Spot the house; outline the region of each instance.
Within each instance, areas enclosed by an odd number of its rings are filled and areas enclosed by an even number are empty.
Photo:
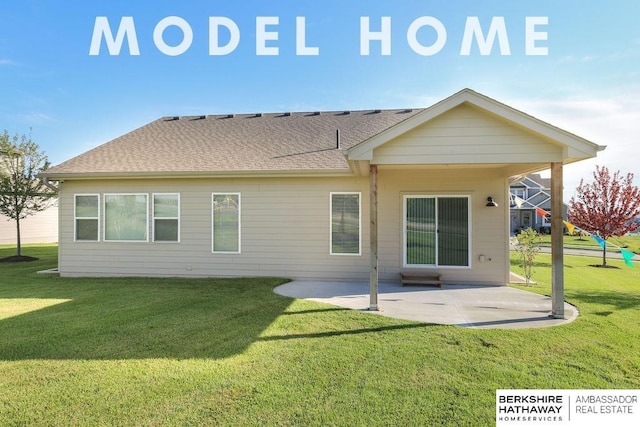
[[[512,234],[516,234],[523,229],[531,228],[542,233],[549,234],[551,227],[550,219],[548,215],[543,217],[540,213],[542,211],[550,213],[551,209],[551,178],[542,178],[540,174],[527,174],[529,175],[513,177],[510,181],[510,229]],[[563,206],[563,218],[566,219],[567,211],[567,207],[565,203]]]
[[[334,280],[371,280],[372,290],[378,279],[398,281],[400,272],[438,272],[445,283],[492,285],[505,285],[509,276],[509,177],[552,168],[552,202],[562,201],[562,165],[596,156],[601,147],[471,90],[465,89],[425,109],[415,109],[163,117],[48,170],[42,178],[59,185],[60,226],[59,271],[62,276],[268,276]]]
[[[58,241],[58,209],[57,204],[55,204],[43,211],[39,212],[20,221],[21,239],[21,244],[42,243],[54,243]],[[16,225],[15,220],[0,214],[0,245],[16,245]]]
[[[58,211],[56,203],[52,203],[48,208],[20,220],[20,239],[22,244],[29,243],[53,243],[58,241]],[[15,245],[17,242],[17,232],[16,221],[10,217],[0,213],[0,245]],[[13,174],[14,166],[19,166],[21,157],[12,151],[8,152],[0,149],[0,177],[5,177]],[[11,197],[13,193],[4,194],[5,197]]]

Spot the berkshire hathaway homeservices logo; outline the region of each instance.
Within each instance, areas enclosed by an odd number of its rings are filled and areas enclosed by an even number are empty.
[[[496,426],[503,427],[528,425],[545,426],[598,426],[604,423],[615,423],[616,427],[633,426],[640,426],[640,390],[496,390]]]

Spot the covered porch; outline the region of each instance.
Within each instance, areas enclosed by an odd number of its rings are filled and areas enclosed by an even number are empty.
[[[441,272],[446,291],[457,285],[506,285],[509,280],[509,178],[546,169],[551,169],[552,297],[545,302],[547,316],[551,305],[551,318],[563,320],[572,317],[564,302],[563,229],[563,168],[566,164],[593,157],[604,148],[470,90],[464,90],[353,147],[345,153],[353,171],[369,177],[369,204],[366,208],[369,218],[369,310],[383,309],[390,302],[379,298],[381,283],[390,279],[390,272]],[[407,200],[413,198],[432,198],[435,214],[424,214],[436,218],[424,227],[426,233],[429,226],[433,229],[433,248],[422,245],[435,254],[416,262],[407,255],[411,243],[408,224],[411,220]],[[452,237],[441,236],[446,218],[438,215],[439,199],[454,200],[456,208],[448,210],[447,217],[455,216],[455,210],[465,209],[462,218],[447,224],[450,228],[462,224],[468,243],[466,248],[459,246],[453,249],[464,254],[442,258],[438,253],[451,248]],[[389,241],[399,242],[403,254],[394,262],[389,262]],[[390,237],[389,227],[402,230],[399,238]],[[396,207],[388,208],[402,199],[402,212]]]

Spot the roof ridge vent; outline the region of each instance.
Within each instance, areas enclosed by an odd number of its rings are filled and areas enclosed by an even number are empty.
[[[382,112],[381,111],[380,109],[376,109],[372,111],[374,112],[373,113],[377,114]]]
[[[261,117],[264,115],[261,113],[256,113],[255,116],[257,118]]]
[[[291,112],[287,112],[283,113],[283,116],[287,117],[291,116]]]
[[[321,115],[321,112],[320,111],[316,111],[314,112],[310,115],[317,116]]]
[[[409,108],[407,109],[406,109],[402,112],[405,113],[409,113],[413,112],[413,109]]]

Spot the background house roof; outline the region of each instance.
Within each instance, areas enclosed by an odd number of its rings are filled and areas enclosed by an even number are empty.
[[[349,148],[418,113],[421,109],[313,112],[164,117],[65,162],[48,170],[44,175],[52,179],[77,176],[117,176],[147,174],[187,174],[257,172],[349,171],[349,166],[342,151]]]

